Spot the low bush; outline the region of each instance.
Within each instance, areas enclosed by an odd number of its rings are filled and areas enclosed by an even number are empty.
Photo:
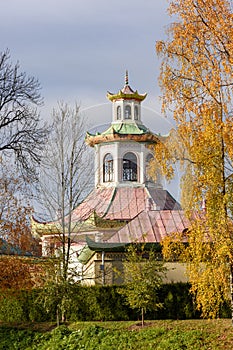
[[[140,314],[133,310],[128,306],[124,297],[118,293],[119,286],[93,286],[89,287],[77,286],[73,289],[71,301],[68,305],[66,312],[66,319],[70,321],[103,321],[136,320],[140,318]],[[56,320],[56,302],[51,300],[49,309],[43,302],[40,289],[31,291],[23,291],[16,294],[2,293],[0,296],[0,321],[7,322],[14,322],[31,321],[35,322],[52,321]],[[195,308],[192,297],[189,292],[190,284],[175,283],[173,284],[166,284],[161,287],[157,293],[160,302],[163,304],[163,308],[158,311],[151,311],[146,313],[145,319],[188,319],[199,318],[200,314]],[[225,303],[220,312],[220,316],[225,318],[230,317],[230,306]],[[124,286],[119,287],[124,289]]]

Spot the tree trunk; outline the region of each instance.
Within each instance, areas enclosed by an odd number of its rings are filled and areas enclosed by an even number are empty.
[[[143,328],[144,326],[144,308],[141,309],[142,322],[141,323]]]
[[[233,324],[233,264],[231,261],[230,263],[230,285],[231,301],[231,314],[232,326]]]
[[[56,314],[57,327],[59,327],[60,323],[59,314],[59,309],[57,305]]]

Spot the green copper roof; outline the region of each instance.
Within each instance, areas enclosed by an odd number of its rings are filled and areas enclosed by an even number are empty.
[[[125,251],[125,247],[130,244],[128,243],[121,243],[115,242],[117,243],[100,242],[96,242],[87,236],[86,237],[86,242],[88,247],[92,252],[99,251]]]
[[[83,264],[85,265],[91,258],[95,253],[95,251],[91,250],[88,246],[87,244],[81,251],[78,257],[78,261]]]
[[[113,124],[113,127],[116,132],[122,134],[143,134],[149,131],[144,125],[140,124],[139,125],[135,123],[120,123],[118,124]]]
[[[109,128],[103,132],[101,133],[96,133],[96,135],[107,135],[114,134],[114,133],[127,135],[128,134],[139,135],[144,134],[150,132],[148,128],[145,126],[141,124],[137,124],[133,122],[134,123],[117,123],[111,124]],[[88,133],[86,134],[90,135],[95,136],[95,135]]]
[[[130,244],[143,245],[145,250],[149,250],[153,249],[158,252],[162,251],[161,250],[161,244],[157,242],[142,242],[138,243],[130,241],[128,242],[112,242],[110,243],[106,241],[107,242],[96,242],[87,236],[86,237],[86,242],[89,249],[93,252],[99,252],[103,251],[108,252],[123,252],[127,250],[127,248]]]

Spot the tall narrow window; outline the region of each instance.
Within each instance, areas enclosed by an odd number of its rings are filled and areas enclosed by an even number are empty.
[[[119,105],[117,108],[117,120],[120,120],[121,118],[121,108]]]
[[[138,106],[135,106],[134,111],[134,119],[137,120],[138,120],[139,114]]]
[[[112,182],[113,180],[113,158],[111,154],[109,153],[104,157],[103,168],[103,182]]]
[[[123,158],[123,181],[137,181],[137,159],[135,154],[130,152],[129,152],[125,154]]]
[[[131,119],[131,106],[129,105],[128,104],[125,108],[125,119]]]

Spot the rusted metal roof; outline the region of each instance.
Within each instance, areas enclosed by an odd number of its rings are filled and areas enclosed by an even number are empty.
[[[79,220],[83,221],[89,218],[91,214],[92,214],[94,210],[100,217],[103,217],[107,211],[110,204],[113,198],[114,192],[115,192],[115,188],[111,187],[113,188],[98,189],[94,189],[82,203],[73,211],[72,216],[72,221]]]
[[[110,204],[108,211],[104,217],[105,219],[114,220],[112,219],[125,220],[129,220],[133,218],[146,208],[146,203],[148,195],[145,188],[121,187],[116,189],[114,198]]]
[[[140,187],[113,187],[111,188],[104,188],[94,189],[91,193],[73,212],[72,217],[72,221],[79,220],[83,221],[88,219],[89,216],[95,211],[97,215],[107,220],[131,220],[137,216],[138,214],[147,209],[148,201],[150,199],[155,209],[164,210],[177,210],[181,209],[180,205],[166,190],[158,189],[151,189]]]
[[[119,231],[106,242],[109,243],[127,243],[132,242],[159,243],[168,235],[174,232],[182,232],[186,229],[191,225],[190,221],[185,217],[184,211],[180,210],[166,210],[158,211],[154,210],[152,211],[143,211],[136,217],[126,225],[122,228],[118,230]]]
[[[162,210],[181,210],[181,206],[180,205],[171,195],[168,191],[162,189],[156,188],[148,188],[148,191],[151,197],[156,204],[157,209]]]
[[[96,241],[87,236],[86,237],[86,242],[87,244],[85,248],[93,257],[94,251],[120,251],[124,250],[127,245],[131,243],[144,243],[150,247],[152,246],[161,249],[160,242],[167,236],[172,233],[182,233],[191,226],[191,221],[189,221],[182,210],[151,210],[147,211],[145,210],[139,214],[132,220],[108,239],[104,239],[100,241]]]
[[[103,233],[104,239],[108,239],[111,235],[118,231],[119,236],[118,241],[136,240],[140,239],[144,232],[150,240],[160,241],[163,236],[175,227],[179,230],[183,230],[184,220],[179,213],[180,206],[170,194],[166,190],[158,189],[149,189],[145,187],[128,187],[120,187],[98,188],[93,190],[89,195],[72,213],[72,222],[73,232],[87,233],[95,231]],[[40,236],[44,234],[55,234],[59,232],[60,222],[40,222],[32,220],[33,231]],[[117,227],[121,227],[125,226],[122,234]],[[168,216],[167,211],[173,211],[172,216]],[[147,210],[151,211],[153,215],[147,213]],[[100,220],[94,219],[98,216]],[[126,222],[131,222],[126,226]],[[118,225],[115,224],[119,221]]]

